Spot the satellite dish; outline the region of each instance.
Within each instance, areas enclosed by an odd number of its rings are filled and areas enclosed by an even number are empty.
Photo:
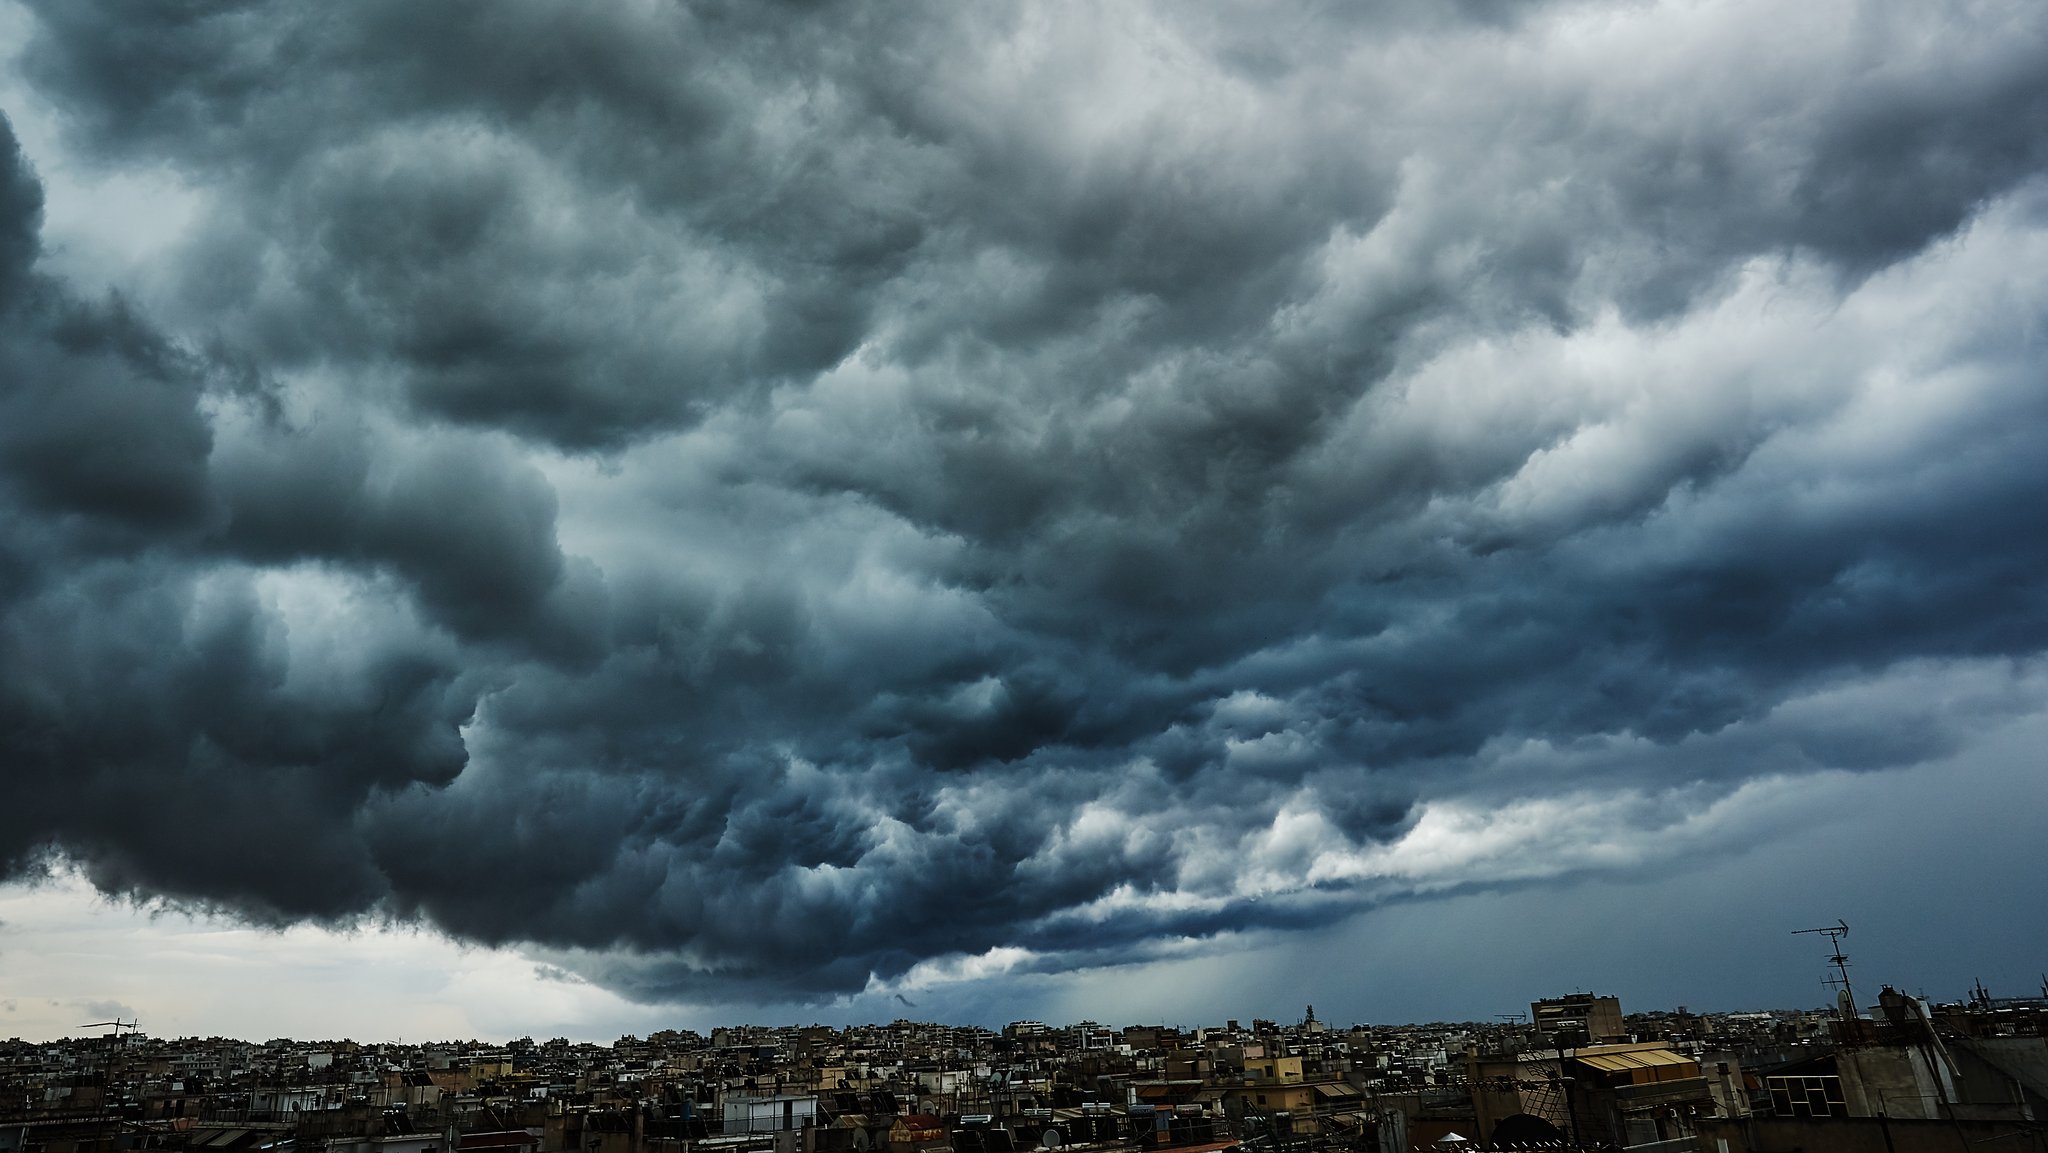
[[[851,1143],[854,1149],[863,1153],[871,1148],[872,1142],[866,1130],[861,1128],[854,1128]]]
[[[1039,1148],[1045,1150],[1056,1150],[1061,1148],[1066,1144],[1063,1136],[1058,1130],[1049,1128],[1042,1133]]]

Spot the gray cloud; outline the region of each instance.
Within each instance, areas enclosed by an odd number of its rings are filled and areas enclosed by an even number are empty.
[[[85,1015],[108,1017],[118,1019],[122,1017],[134,1018],[136,1012],[133,1008],[120,1001],[105,999],[93,999],[74,1002]]]
[[[1299,16],[1185,5],[1099,14],[715,5],[579,10],[512,4],[281,6],[40,4],[24,68],[83,165],[168,165],[203,207],[128,296],[93,301],[37,264],[44,193],[10,136],[0,177],[0,629],[0,747],[20,801],[0,817],[0,858],[15,872],[62,855],[110,891],[223,907],[258,920],[418,917],[465,939],[531,945],[557,967],[645,997],[819,998],[958,973],[1114,964],[1246,928],[1292,929],[1375,902],[1576,875],[1598,862],[1531,839],[1520,856],[1431,864],[1419,847],[1448,816],[1614,797],[1615,859],[1649,860],[1661,835],[1767,776],[1924,763],[1972,739],[1957,718],[2038,711],[2036,658],[2048,646],[2038,345],[2048,238],[2048,19],[2018,3],[1820,12],[1784,36],[1744,16],[1645,5],[1441,6]],[[1829,706],[1952,681],[1974,687],[1911,725]]]

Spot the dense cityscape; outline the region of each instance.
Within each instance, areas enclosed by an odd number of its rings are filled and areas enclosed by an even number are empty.
[[[608,1045],[522,1037],[508,1042],[366,1043],[147,1037],[134,1022],[101,1022],[99,1035],[0,1045],[0,1153],[111,1153],[122,1151],[393,1153],[1016,1153],[1026,1150],[1468,1153],[1491,1149],[1627,1150],[1631,1153],[2011,1153],[2048,1149],[2040,1117],[2048,1106],[2048,996],[1998,998],[1980,985],[1962,1000],[1933,1004],[1886,987],[1862,1010],[1846,982],[1834,1008],[1721,1013],[1625,1012],[1617,997],[1580,992],[1533,1001],[1527,1011],[1476,1022],[1382,1025],[1325,1023],[1309,1005],[1299,1021],[1230,1020],[1211,1026],[1011,1023],[998,1030],[905,1020],[847,1028],[739,1026],[623,1037]]]

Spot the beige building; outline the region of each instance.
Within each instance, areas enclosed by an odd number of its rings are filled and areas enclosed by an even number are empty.
[[[1560,1040],[1569,1045],[1624,1043],[1631,1040],[1625,1029],[1618,997],[1576,993],[1567,996],[1531,1002],[1530,1013],[1539,1044],[1555,1047]]]
[[[1468,1066],[1479,1141],[1488,1141],[1503,1120],[1520,1115],[1539,1119],[1584,1144],[1634,1148],[1691,1139],[1695,1120],[1717,1112],[1710,1084],[1696,1061],[1659,1044],[1593,1045],[1566,1051],[1561,1063],[1556,1053],[1533,1052],[1490,1058],[1474,1057]]]

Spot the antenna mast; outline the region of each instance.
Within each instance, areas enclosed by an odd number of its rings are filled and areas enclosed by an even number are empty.
[[[118,1015],[113,1021],[83,1024],[78,1027],[84,1029],[110,1027],[111,1031],[107,1034],[108,1050],[101,1077],[99,1111],[94,1140],[95,1153],[111,1148],[107,1136],[107,1122],[113,1115],[112,1089],[114,1061],[123,1029],[133,1033],[139,1030],[139,1019],[125,1022]]]
[[[1850,933],[1846,921],[1838,919],[1836,926],[1792,931],[1793,935],[1814,934],[1827,936],[1830,942],[1831,954],[1828,961],[1836,967],[1838,976],[1827,979],[1827,983],[1838,990],[1847,1006],[1841,1010],[1845,1019],[1855,1016],[1855,1001],[1848,973],[1848,958],[1840,946],[1841,939]]]

